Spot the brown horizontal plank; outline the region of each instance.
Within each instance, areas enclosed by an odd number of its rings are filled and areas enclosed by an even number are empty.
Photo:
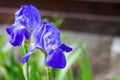
[[[91,33],[95,34],[93,33],[98,34],[106,35],[115,36],[120,36],[120,23],[118,22],[108,22],[100,21],[92,20],[88,20],[78,19],[80,20],[74,19],[65,19],[65,21],[61,27],[59,28],[63,30],[68,30],[73,31],[85,33]]]
[[[19,8],[21,5],[26,4],[32,4],[36,6],[38,8],[44,10],[60,11],[68,12],[83,13],[95,14],[106,15],[113,15],[120,16],[120,3],[111,3],[105,2],[85,1],[69,0],[28,0],[30,1],[26,0],[19,0],[13,1],[7,0],[3,0],[0,2],[0,6],[3,7],[15,8]]]
[[[116,16],[104,15],[90,14],[86,13],[82,14],[84,13],[79,13],[67,12],[55,11],[41,10],[40,11],[42,18],[43,16],[50,17],[51,17],[55,14],[56,14],[62,17],[72,19],[76,19],[91,20],[101,21],[108,22],[120,22],[120,16]],[[14,13],[19,9],[13,8],[8,8],[0,7],[0,23],[9,23],[7,22],[12,23],[14,19]]]
[[[74,1],[85,1],[96,2],[100,2],[113,3],[120,3],[120,0],[71,0]]]

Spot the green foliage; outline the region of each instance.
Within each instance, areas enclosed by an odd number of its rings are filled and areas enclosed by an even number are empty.
[[[47,21],[52,23],[52,24],[58,28],[60,28],[62,24],[64,21],[65,20],[61,17],[55,14],[56,15],[53,15],[52,19],[46,18],[43,19],[43,21]]]
[[[120,75],[116,75],[115,78],[115,80],[120,80]]]
[[[24,78],[22,72],[21,64],[16,60],[14,56],[15,56],[13,53],[12,46],[8,43],[4,44],[6,45],[2,45],[3,43],[3,41],[1,41],[2,40],[4,39],[0,39],[1,44],[2,48],[0,48],[0,80],[24,80]],[[0,37],[3,38],[3,36]]]
[[[2,47],[3,43],[3,37],[4,36],[0,35],[0,49]]]

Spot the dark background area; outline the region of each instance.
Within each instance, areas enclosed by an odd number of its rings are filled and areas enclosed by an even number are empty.
[[[14,13],[21,5],[26,4],[31,4],[37,7],[41,12],[41,16],[46,17],[52,17],[52,15],[57,14],[64,18],[65,19],[63,24],[60,29],[64,30],[68,30],[81,32],[94,33],[108,35],[116,36],[120,36],[120,1],[118,0],[28,0],[16,0],[12,1],[8,0],[3,0],[1,1],[0,2],[0,24],[12,24],[14,21]]]

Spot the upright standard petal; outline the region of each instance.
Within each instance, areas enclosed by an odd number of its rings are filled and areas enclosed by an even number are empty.
[[[40,25],[41,20],[40,19],[40,14],[37,8],[32,5],[25,5],[21,6],[21,7],[15,14],[15,21],[20,24],[26,26],[28,28],[30,29],[28,30],[31,30],[35,28],[39,23]]]
[[[53,46],[59,47],[62,43],[60,39],[60,31],[58,29],[48,22],[42,22],[42,25],[38,28],[37,28],[33,31],[34,41],[35,39],[35,44],[40,45],[42,48],[43,49],[47,52],[52,49]]]

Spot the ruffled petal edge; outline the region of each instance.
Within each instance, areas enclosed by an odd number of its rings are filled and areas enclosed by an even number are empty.
[[[64,44],[62,44],[59,48],[63,50],[64,51],[68,52],[72,51],[72,48],[69,47]]]

